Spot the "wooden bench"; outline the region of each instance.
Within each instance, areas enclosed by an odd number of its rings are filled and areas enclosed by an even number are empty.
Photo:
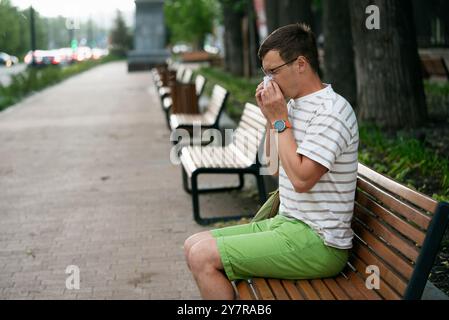
[[[423,78],[428,79],[432,77],[434,77],[442,79],[449,80],[449,73],[448,68],[443,57],[438,57],[422,56],[421,59]]]
[[[204,129],[214,128],[218,129],[218,125],[220,116],[223,111],[229,94],[227,90],[222,87],[218,85],[214,85],[211,97],[205,111],[202,113],[197,115],[187,114],[170,114],[170,125],[171,131],[180,128],[191,130],[194,125],[201,125],[201,128]]]
[[[208,146],[189,146],[181,148],[181,154],[180,158],[182,166],[182,173],[184,190],[192,195],[193,215],[196,222],[202,225],[213,223],[213,222],[240,218],[243,216],[203,218],[200,216],[199,203],[199,194],[209,192],[218,192],[241,189],[244,185],[244,174],[252,174],[256,176],[260,201],[263,204],[266,200],[266,195],[263,177],[259,173],[260,163],[257,156],[260,146],[264,139],[266,120],[258,107],[254,105],[247,103],[237,129],[234,133],[232,142],[224,146],[206,145]],[[235,187],[204,189],[198,189],[198,176],[201,174],[237,174],[239,177],[239,185]]]
[[[170,86],[166,87],[159,88],[158,92],[161,100],[170,95],[173,90],[173,86],[174,87],[180,84],[190,83],[193,74],[192,70],[183,66],[180,66],[177,71],[175,79],[170,79],[169,85]]]
[[[374,171],[359,163],[356,197],[352,227],[355,234],[348,264],[341,274],[333,278],[295,281],[291,280],[256,278],[246,281],[238,281],[233,283],[239,299],[250,300],[256,299],[265,300],[275,299],[312,300],[340,300],[365,299],[374,300],[421,299],[428,277],[439,249],[442,238],[448,224],[449,204],[444,202],[439,203],[427,196],[412,190]],[[365,284],[367,277],[371,275],[366,269],[370,265],[378,266],[380,273],[380,288],[369,290]]]
[[[194,113],[198,113],[199,101],[200,97],[204,91],[204,88],[206,83],[206,79],[201,75],[197,75],[195,79],[195,83],[192,85],[187,85],[187,84],[179,86],[180,88],[181,94],[179,94],[180,98],[183,97],[191,97],[189,98],[183,98],[187,101],[182,101],[186,104],[195,104],[195,108],[190,108],[198,111]],[[168,127],[170,128],[170,113],[172,110],[173,104],[173,100],[172,96],[168,96],[163,99],[162,104],[163,109],[166,117]],[[196,101],[191,101],[193,99]]]

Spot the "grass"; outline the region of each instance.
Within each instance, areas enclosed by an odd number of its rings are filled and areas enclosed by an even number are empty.
[[[437,201],[449,201],[449,160],[439,155],[433,150],[427,147],[420,141],[404,134],[388,135],[371,124],[359,123],[360,144],[359,153],[359,161],[388,176],[416,190],[432,196]],[[255,89],[261,78],[249,79],[233,76],[223,70],[215,68],[203,68],[196,72],[207,78],[206,94],[210,94],[213,84],[217,83],[229,90],[230,96],[226,111],[230,117],[238,122],[245,102],[255,103],[254,95]],[[425,87],[429,108],[449,108],[447,103],[449,99],[449,85],[429,82],[425,81]]]
[[[62,81],[72,76],[90,69],[101,64],[112,61],[117,60],[117,57],[111,55],[98,60],[91,60],[75,64],[65,67],[51,66],[43,68],[28,68],[23,72],[12,76],[11,83],[9,86],[5,87],[0,85],[0,111],[1,111],[14,104],[30,94]]]
[[[421,142],[414,138],[400,135],[392,136],[388,136],[379,129],[372,125],[362,124],[359,129],[360,140],[359,155],[359,161],[379,172],[385,174],[402,183],[414,189],[430,195],[435,199],[439,201],[449,201],[449,160],[435,153],[435,151],[428,148]]]

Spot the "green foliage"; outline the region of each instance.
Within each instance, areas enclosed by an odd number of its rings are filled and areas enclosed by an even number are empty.
[[[219,84],[228,90],[230,94],[227,105],[227,112],[232,119],[238,120],[242,114],[244,105],[246,102],[255,103],[255,87],[260,83],[261,79],[253,79],[249,80],[246,78],[233,76],[228,73],[216,68],[201,68],[198,72],[207,78],[208,82],[206,88],[206,92],[210,94],[211,93],[213,84]]]
[[[438,83],[426,81],[425,80],[424,84],[429,115],[435,118],[449,118],[449,82]]]
[[[413,188],[416,188],[423,193],[427,193],[431,190],[438,191],[433,194],[434,199],[449,201],[449,160],[438,155],[432,150],[424,146],[422,142],[410,137],[398,135],[394,137],[388,137],[378,128],[370,124],[361,124],[359,131],[360,139],[361,143],[359,149],[359,161],[371,167],[375,170],[385,174],[400,182],[404,183]]]
[[[7,107],[20,101],[24,97],[32,93],[43,89],[48,86],[55,84],[71,76],[87,70],[100,64],[112,61],[118,58],[114,56],[107,56],[100,60],[92,60],[76,64],[66,67],[50,66],[43,68],[27,68],[24,72],[14,75],[10,85],[6,87],[0,86],[0,111],[7,108]]]
[[[124,57],[126,56],[127,52],[132,46],[132,37],[129,32],[123,17],[121,11],[117,10],[117,14],[113,30],[111,32],[111,52],[116,55]]]
[[[30,44],[29,10],[21,11],[12,5],[9,0],[0,0],[0,51],[19,56],[24,55],[29,50]],[[35,22],[37,39],[37,44],[41,44],[46,41],[45,34],[43,27],[42,19],[36,12],[35,17]],[[46,48],[44,45],[42,48]]]
[[[177,42],[184,42],[192,44],[198,48],[202,47],[206,35],[213,32],[213,24],[218,15],[218,3],[214,0],[170,0],[165,2],[164,11],[166,23],[170,31],[170,37],[169,41],[172,45]]]

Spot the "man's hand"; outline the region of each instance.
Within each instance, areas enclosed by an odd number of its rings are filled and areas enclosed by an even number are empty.
[[[270,124],[277,120],[288,120],[288,112],[286,103],[284,97],[280,88],[274,81],[270,81],[265,89],[263,87],[263,83],[259,84],[256,90],[256,99],[259,106],[262,112],[267,120]]]

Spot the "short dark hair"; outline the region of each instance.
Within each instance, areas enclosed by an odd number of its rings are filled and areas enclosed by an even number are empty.
[[[297,23],[291,24],[279,28],[274,31],[264,40],[259,49],[258,54],[261,61],[269,51],[274,50],[279,51],[279,53],[284,62],[292,60],[301,55],[306,57],[312,68],[316,73],[320,73],[319,67],[318,52],[315,35],[307,24],[303,23]]]

